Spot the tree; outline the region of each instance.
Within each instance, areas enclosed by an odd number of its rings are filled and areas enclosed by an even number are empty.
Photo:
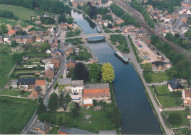
[[[22,60],[22,54],[20,53],[15,53],[13,56],[13,60],[17,63],[19,64]]]
[[[67,21],[65,14],[61,14],[58,18],[58,23],[63,23]]]
[[[76,108],[76,106],[73,101],[70,101],[67,107],[68,111],[70,112],[74,111],[72,110]]]
[[[104,65],[103,63],[102,70],[102,78],[104,82],[112,82],[113,81],[115,77],[114,72],[114,70],[111,64],[109,63],[105,63]]]
[[[68,104],[72,99],[70,95],[68,94],[70,93],[67,93],[64,98],[64,102],[67,106]]]
[[[89,78],[91,82],[99,82],[101,78],[101,67],[103,67],[99,64],[93,63],[95,64],[92,64],[90,65]]]
[[[14,39],[11,43],[11,47],[16,47],[18,44]]]
[[[8,28],[7,28],[6,24],[1,24],[0,27],[0,31],[4,34],[8,32]]]
[[[48,101],[48,106],[51,111],[56,111],[58,106],[58,97],[56,93],[52,93],[50,96],[49,103]]]
[[[59,106],[62,107],[63,107],[64,101],[64,97],[63,93],[61,93],[59,99]]]
[[[110,22],[108,25],[108,28],[113,28],[112,24]]]
[[[81,80],[88,81],[89,77],[88,79],[89,75],[88,70],[87,69],[83,63],[80,62],[76,64],[75,69],[75,73],[76,79]]]
[[[46,111],[46,108],[43,102],[41,101],[37,109],[37,114],[39,114]]]

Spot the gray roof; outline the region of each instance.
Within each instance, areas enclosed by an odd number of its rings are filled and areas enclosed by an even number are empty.
[[[109,83],[94,83],[90,84],[87,84],[85,85],[85,89],[95,89],[102,88],[100,89],[109,88]]]
[[[59,79],[58,81],[58,85],[71,85],[72,83],[71,78],[62,78],[64,79]]]
[[[116,130],[99,130],[99,134],[105,134],[103,135],[109,134],[116,135],[116,133],[117,135]]]
[[[73,87],[84,86],[84,84],[83,80],[74,80],[76,81],[72,81],[72,85]]]
[[[74,2],[78,3],[83,2],[83,0],[74,0]]]
[[[183,87],[181,83],[177,78],[173,78],[173,79],[167,82],[168,83],[166,84],[171,86],[173,90],[176,89],[183,89]]]
[[[18,80],[12,80],[11,82],[11,86],[16,85],[17,85]]]
[[[146,33],[144,30],[140,29],[137,33],[139,34],[143,34]]]
[[[75,128],[69,128],[61,127],[59,130],[59,132],[63,132],[69,134],[95,134],[95,133],[83,130]]]

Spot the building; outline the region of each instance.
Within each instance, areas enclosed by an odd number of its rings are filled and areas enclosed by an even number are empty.
[[[87,100],[85,99],[87,99],[99,101],[103,101],[107,103],[110,103],[111,101],[111,97],[109,85],[108,83],[96,83],[94,84],[89,84],[85,85],[85,87],[83,91],[83,99]]]
[[[82,93],[82,91],[84,87],[84,81],[82,80],[74,80],[73,82],[72,80],[71,87],[71,92],[74,93]]]
[[[27,89],[33,87],[35,87],[35,83],[36,79],[34,78],[24,78],[22,79],[18,79],[17,84],[18,87],[23,87]]]
[[[141,30],[137,31],[136,36],[136,40],[140,40],[143,41],[147,38],[147,34],[144,30],[140,29]]]
[[[75,68],[76,62],[74,59],[70,58],[69,61],[68,59],[66,65],[67,69]]]
[[[95,133],[83,130],[75,128],[70,128],[62,127],[58,130],[58,134],[95,134]]]
[[[77,8],[78,4],[80,6],[83,6],[84,2],[83,4],[83,0],[73,0],[73,7],[76,8]]]
[[[40,86],[35,86],[34,90],[32,90],[32,91],[28,97],[33,99],[37,99],[41,93],[42,90]]]
[[[106,135],[110,135],[108,134],[113,135],[117,135],[117,134],[116,130],[99,130],[99,134]]]
[[[39,86],[41,88],[42,92],[42,94],[45,94],[46,90],[46,80],[42,80],[36,79],[35,84],[35,86]]]
[[[70,87],[72,83],[72,82],[71,78],[61,78],[63,79],[58,79],[58,88],[68,92],[71,90],[71,87]]]
[[[54,78],[54,64],[51,64],[49,63],[45,65],[45,77],[50,78],[50,79]]]
[[[184,106],[190,106],[191,104],[191,89],[187,90],[183,90],[182,93],[182,97],[184,104]]]
[[[60,61],[61,61],[60,57],[56,57],[52,59],[51,62],[53,65],[54,63],[54,68],[57,69],[61,68],[60,67]]]
[[[73,53],[74,52],[74,48],[71,47],[66,50],[66,55],[69,55]]]
[[[181,83],[181,81],[176,78],[173,78],[173,79],[167,82],[168,89],[172,92],[175,91],[182,91],[184,89]]]
[[[42,134],[47,134],[52,128],[51,129],[51,124],[49,124],[45,122],[44,123],[39,121],[37,121],[34,125],[32,131],[33,133]]]
[[[53,57],[55,57],[57,55],[61,57],[62,57],[62,53],[63,54],[61,50],[57,49],[56,48],[53,52]]]

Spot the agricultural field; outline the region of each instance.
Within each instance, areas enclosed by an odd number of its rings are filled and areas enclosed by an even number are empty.
[[[11,54],[10,56],[10,48],[6,45],[1,44],[0,47],[0,66],[1,64],[0,69],[0,77],[1,75],[0,80],[0,89],[4,86],[8,78],[8,76],[11,70],[15,64],[14,60],[13,59]]]
[[[17,17],[22,20],[29,20],[31,16],[35,16],[38,14],[34,11],[20,6],[16,6],[10,5],[0,4],[0,9],[2,10],[6,10],[12,12],[13,12],[13,14]]]
[[[0,109],[1,107],[0,116],[0,133],[5,134],[19,134],[26,124],[27,124],[35,110],[36,110],[37,106],[37,105],[36,101],[34,101],[27,99],[22,99],[6,97],[0,97]]]

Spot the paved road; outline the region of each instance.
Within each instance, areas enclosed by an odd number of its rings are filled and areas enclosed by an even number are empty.
[[[129,61],[131,61],[137,70],[137,72],[138,72],[143,83],[146,89],[151,101],[156,112],[160,121],[160,122],[162,125],[164,129],[166,134],[169,135],[173,134],[172,130],[167,127],[164,122],[160,112],[159,107],[156,101],[148,87],[146,82],[145,81],[144,77],[143,76],[143,71],[140,66],[140,65],[136,59],[135,54],[134,56],[133,50],[130,43],[128,39],[128,37],[126,37],[127,42],[130,50],[130,53],[126,55],[126,56],[132,60]]]
[[[145,21],[143,16],[136,10],[128,5],[126,5],[128,4],[120,0],[112,0],[113,2],[114,3],[115,3],[122,8],[131,15],[139,22],[140,26],[141,26],[147,30],[151,35],[156,35],[163,41],[169,43],[169,44],[176,52],[181,54],[185,56],[186,58],[190,58],[191,56],[191,54],[186,50],[179,46],[178,46],[172,42],[171,42],[167,40],[160,34],[153,29],[148,25],[147,24]]]
[[[14,98],[15,98],[28,99],[30,98],[27,97],[22,97],[16,96],[4,95],[0,94],[0,96],[2,96]]]
[[[147,84],[148,86],[157,85],[167,85],[167,81],[162,81],[164,82],[153,83]]]
[[[49,98],[51,93],[53,92],[53,88],[54,86],[57,82],[59,78],[63,73],[64,72],[65,64],[66,64],[65,61],[66,58],[64,56],[61,61],[61,65],[59,71],[58,70],[57,74],[54,79],[51,85],[48,87],[44,96],[43,99],[44,104],[47,105],[48,101]],[[34,124],[37,120],[38,119],[38,115],[36,113],[36,111],[35,111],[31,119],[27,124],[23,130],[22,129],[21,134],[25,134],[29,132],[30,131]],[[62,42],[61,49],[62,51],[63,49],[63,44]]]
[[[181,111],[187,109],[184,107],[175,107],[173,108],[165,108],[160,111]]]

